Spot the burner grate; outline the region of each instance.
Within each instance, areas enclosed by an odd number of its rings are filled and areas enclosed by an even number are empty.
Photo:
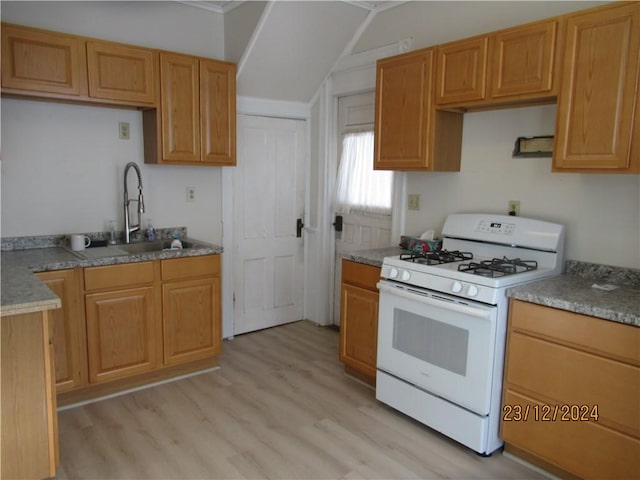
[[[537,262],[532,260],[522,260],[518,258],[510,259],[503,257],[502,259],[496,258],[479,262],[474,262],[458,265],[458,271],[494,278],[535,270],[537,269]]]
[[[469,260],[473,259],[473,254],[469,252],[439,250],[439,251],[419,253],[411,252],[405,252],[400,255],[400,260],[410,261],[415,263],[419,263],[429,265],[434,265]]]

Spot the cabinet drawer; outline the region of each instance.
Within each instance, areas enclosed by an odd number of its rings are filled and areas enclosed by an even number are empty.
[[[342,282],[362,287],[371,290],[378,292],[376,285],[380,278],[381,268],[346,260],[342,260]]]
[[[161,263],[162,281],[195,277],[202,276],[214,276],[220,274],[220,255],[207,255],[205,256],[199,256],[184,258],[164,260]]]
[[[557,342],[575,346],[604,355],[608,357],[628,362],[640,366],[640,328],[623,324],[529,303],[515,300],[510,303],[510,328],[514,330],[529,332],[536,335],[549,338]]]
[[[538,393],[561,404],[597,406],[601,424],[623,431],[640,438],[640,368],[553,343],[513,331],[509,338],[509,348],[506,380],[509,385]]]
[[[129,264],[104,266],[85,268],[84,273],[85,289],[88,291],[143,284],[153,283],[154,279],[154,271],[152,262],[142,262]]]
[[[503,421],[501,434],[505,442],[518,447],[536,456],[569,472],[584,478],[636,478],[640,467],[640,442],[636,439],[609,429],[594,421],[543,421],[537,420],[530,410],[526,421]],[[507,390],[505,394],[505,405],[521,405],[523,409],[527,405],[542,405],[542,403],[520,394]]]

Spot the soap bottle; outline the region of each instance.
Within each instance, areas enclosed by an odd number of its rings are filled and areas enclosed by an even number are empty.
[[[173,236],[173,240],[172,240],[170,248],[173,249],[181,249],[183,248],[182,243],[179,238],[179,237],[178,233],[174,233]]]
[[[152,219],[148,219],[147,222],[147,226],[145,234],[147,240],[150,241],[154,241],[156,238],[156,231],[152,223]]]

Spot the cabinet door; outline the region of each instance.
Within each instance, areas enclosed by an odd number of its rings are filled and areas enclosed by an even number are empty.
[[[153,370],[158,364],[156,347],[160,341],[157,316],[160,313],[155,311],[153,286],[107,292],[88,294],[85,300],[88,344],[89,376],[89,383],[99,383]]]
[[[630,153],[638,71],[638,52],[640,48],[640,5],[636,1],[589,13],[568,16],[565,56],[562,86],[559,96],[554,153],[554,171],[625,171],[630,165]]]
[[[89,92],[89,97],[111,100],[118,100],[146,104],[155,104],[155,79],[154,54],[152,50],[121,45],[104,42],[87,41],[87,57]]]
[[[81,81],[86,82],[86,77],[80,73],[84,67],[84,42],[80,39],[72,36],[3,24],[2,29],[2,88],[76,96],[81,94]]]
[[[219,277],[186,281],[163,284],[164,359],[166,365],[178,364],[218,355],[221,350],[221,322],[220,281]]]
[[[236,102],[235,81],[236,69],[234,64],[224,62],[200,60],[200,117],[202,161],[214,165],[232,166],[236,164]]]
[[[490,42],[492,78],[491,85],[491,97],[517,96],[536,94],[550,94],[555,85],[554,80],[554,69],[556,38],[558,23],[556,20],[504,31],[491,36]]]
[[[452,104],[463,102],[481,100],[485,98],[487,53],[488,37],[483,37],[451,43],[437,48],[436,105]]]
[[[341,295],[340,359],[346,365],[372,379],[376,377],[378,305],[378,293],[358,287],[343,283]]]
[[[81,270],[63,270],[59,271],[38,273],[37,275],[61,300],[62,308],[50,311],[49,318],[50,336],[54,351],[54,357],[56,392],[59,393],[85,386],[87,382],[86,332],[78,276]]]
[[[195,163],[201,161],[200,140],[199,85],[199,71],[197,58],[183,55],[161,53],[160,57],[161,67],[161,114],[162,152],[163,160],[173,162]]]
[[[382,60],[377,63],[375,136],[374,168],[395,170],[410,169],[429,169],[429,139],[432,126],[430,121],[432,106],[431,98],[432,78],[432,50],[425,50],[418,52]]]

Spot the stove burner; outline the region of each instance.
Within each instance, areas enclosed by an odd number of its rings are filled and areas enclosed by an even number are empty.
[[[469,252],[439,250],[439,251],[419,253],[411,252],[402,253],[400,256],[400,260],[410,261],[415,263],[419,263],[429,265],[435,265],[473,259],[473,254]]]
[[[518,258],[514,259],[510,259],[503,257],[502,259],[496,258],[479,262],[472,262],[465,264],[458,265],[458,271],[494,278],[535,270],[537,269],[537,262],[522,260]]]

